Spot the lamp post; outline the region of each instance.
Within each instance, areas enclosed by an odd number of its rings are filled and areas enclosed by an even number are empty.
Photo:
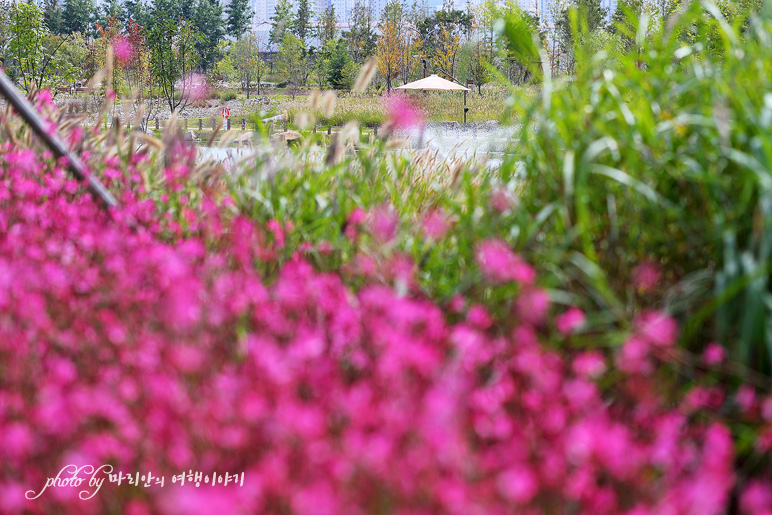
[[[423,68],[423,78],[426,78],[427,68],[427,62],[425,48],[426,41],[428,40],[430,35],[439,30],[439,25],[432,30],[428,32],[423,40],[422,45],[422,52],[423,56],[422,60]]]
[[[464,123],[466,126],[467,120],[467,111],[468,113],[469,109],[467,106],[467,92],[465,89],[464,94]],[[474,81],[473,79],[472,79],[467,79],[466,83],[466,87],[473,91]],[[472,87],[470,88],[470,84]]]

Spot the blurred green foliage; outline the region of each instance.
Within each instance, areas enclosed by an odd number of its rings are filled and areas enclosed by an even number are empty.
[[[404,252],[416,262],[419,287],[428,296],[444,301],[460,293],[506,318],[512,290],[484,287],[474,263],[474,247],[487,237],[506,240],[539,270],[540,284],[549,289],[555,302],[580,305],[589,315],[588,338],[574,343],[617,344],[615,333],[644,308],[665,308],[683,323],[682,346],[697,352],[703,343],[716,340],[726,346],[734,359],[768,374],[772,364],[772,328],[769,262],[772,242],[772,20],[769,4],[757,15],[727,17],[709,2],[693,2],[664,23],[654,23],[648,15],[628,17],[619,23],[615,36],[588,47],[581,23],[575,23],[575,76],[556,80],[545,65],[538,93],[515,89],[513,98],[499,109],[522,127],[502,166],[490,169],[473,160],[444,160],[435,153],[395,150],[391,141],[356,139],[341,147],[338,161],[319,135],[308,133],[298,148],[266,153],[255,165],[234,176],[232,187],[238,206],[257,220],[293,221],[285,256],[287,260],[302,242],[328,242],[332,251],[310,254],[321,269],[338,269],[361,253]],[[357,207],[368,210],[388,201],[401,216],[401,232],[385,250],[366,237],[353,242],[345,236],[346,218]],[[426,213],[439,207],[453,223],[449,233],[437,243],[423,236],[420,225]],[[645,291],[635,284],[635,270],[646,262],[662,272],[658,285]],[[512,209],[494,209],[491,196],[518,198]],[[544,52],[520,38],[509,38],[521,53]],[[630,49],[621,51],[617,42],[624,35]]]

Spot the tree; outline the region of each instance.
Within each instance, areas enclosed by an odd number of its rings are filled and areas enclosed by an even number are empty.
[[[154,83],[160,91],[172,112],[177,108],[184,109],[189,102],[192,85],[189,76],[197,64],[199,57],[196,46],[202,38],[190,21],[177,21],[165,16],[157,21],[148,35],[147,43],[151,53],[150,68]]]
[[[474,81],[478,88],[478,94],[482,97],[481,86],[489,81],[490,79],[488,56],[483,39],[481,38],[473,42],[471,46],[471,58],[469,68],[469,75]]]
[[[97,15],[95,20],[95,24],[99,24],[106,27],[111,17],[121,22],[125,21],[125,11],[118,1],[119,0],[108,0],[100,5],[96,11]]]
[[[116,41],[122,37],[120,23],[115,17],[110,17],[107,21],[106,25],[97,24],[96,29],[98,36],[91,46],[96,52],[96,60],[100,63],[105,63],[108,50]],[[118,92],[122,77],[119,71],[126,63],[122,61],[119,56],[115,56],[114,63],[114,71],[110,78],[112,82],[108,85],[113,91]]]
[[[367,59],[375,54],[377,36],[372,27],[372,17],[369,5],[358,1],[353,8],[350,23],[350,29],[345,35],[348,45],[350,51],[354,61],[361,64]]]
[[[294,34],[305,44],[311,28],[311,18],[313,14],[310,7],[308,0],[298,0],[298,4],[297,13],[294,19],[291,29]]]
[[[329,41],[333,47],[331,55],[325,66],[326,70],[326,77],[329,84],[336,89],[351,89],[356,78],[355,71],[356,67],[354,62],[348,51],[345,39],[340,38],[336,41]]]
[[[124,0],[125,18],[127,20],[131,19],[143,27],[147,27],[152,26],[154,19],[152,9],[145,5],[142,0]]]
[[[152,79],[150,67],[151,55],[146,42],[146,30],[133,19],[129,19],[126,24],[125,37],[131,45],[133,50],[131,61],[124,68],[127,83],[129,87],[134,88],[140,101],[151,96],[152,92]],[[149,120],[150,113],[148,110],[146,114]]]
[[[249,0],[231,0],[225,9],[226,15],[226,33],[236,39],[239,39],[248,29],[252,15],[251,9],[249,5]]]
[[[48,88],[54,88],[73,81],[81,63],[67,60],[63,48],[71,37],[52,35],[43,22],[43,12],[38,6],[32,3],[21,2],[11,7],[8,22],[7,50],[5,62],[6,70],[12,79],[20,81],[25,90]]]
[[[181,17],[179,0],[150,0],[152,3],[152,7],[153,19],[160,19],[164,18],[177,19]]]
[[[562,10],[556,23],[556,27],[560,40],[561,46],[565,52],[570,52],[574,42],[574,23],[579,24],[575,27],[585,33],[591,33],[596,30],[605,28],[605,22],[607,18],[607,11],[601,5],[600,0],[574,0]]]
[[[96,11],[93,0],[65,0],[62,14],[63,22],[63,32],[68,34],[73,33],[89,34],[92,26],[92,14]]]
[[[478,8],[475,14],[474,22],[482,44],[482,48],[487,54],[487,61],[493,64],[496,45],[496,26],[497,20],[501,17],[497,4],[492,0],[485,0]]]
[[[441,10],[437,11],[433,16],[424,18],[416,24],[416,28],[421,39],[425,41],[425,46],[430,54],[434,53],[436,45],[441,37],[443,26],[448,33],[448,35],[454,37],[458,35],[460,41],[462,34],[466,40],[471,34],[473,27],[474,18],[472,13],[453,9],[451,3],[446,3]],[[495,20],[502,16],[497,7],[497,11],[493,20],[495,26]]]
[[[44,23],[51,33],[56,34],[63,34],[64,28],[62,9],[59,4],[59,0],[46,0],[44,4],[43,17]]]
[[[259,56],[261,49],[261,42],[257,36],[253,33],[248,33],[231,45],[228,53],[231,60],[234,73],[233,76],[241,83],[241,88],[245,90],[248,98],[250,97],[250,93],[253,85],[257,85],[257,94],[260,95],[260,87],[261,81],[266,72],[267,64]]]
[[[126,18],[135,20],[139,25],[146,28],[151,26],[154,19],[155,19],[152,6],[148,6],[143,0],[124,0],[124,7],[126,11]]]
[[[337,29],[338,19],[333,5],[331,5],[323,12],[318,29],[318,35],[322,48],[324,48],[328,41],[335,40],[337,33]]]
[[[459,43],[460,35],[455,31],[453,26],[448,26],[443,23],[440,28],[434,54],[435,54],[434,64],[436,68],[452,80],[455,76],[456,59],[460,47]]]
[[[271,29],[269,35],[271,45],[280,45],[286,32],[293,26],[292,6],[289,0],[279,0],[276,4],[274,12],[270,19],[271,21]]]
[[[222,6],[218,0],[198,0],[193,17],[196,29],[202,34],[202,41],[198,44],[197,49],[201,57],[201,67],[206,70],[210,68],[216,59],[217,53],[217,47],[225,31],[222,17],[223,11]]]
[[[13,4],[8,0],[0,0],[0,67],[4,67],[7,60],[7,49],[10,32],[11,18],[10,16],[13,10]]]
[[[195,0],[177,0],[177,8],[178,6],[177,17],[186,20],[193,20],[195,17],[195,15],[197,4]]]
[[[305,48],[302,41],[292,33],[286,33],[282,39],[277,56],[278,73],[287,81],[296,86],[304,86],[307,75],[305,59]]]
[[[400,0],[392,0],[385,6],[379,27],[380,31],[377,47],[378,70],[386,80],[387,92],[390,96],[391,88],[391,82],[394,78],[398,77],[405,57],[404,52],[404,45],[401,32],[402,18],[402,5]]]

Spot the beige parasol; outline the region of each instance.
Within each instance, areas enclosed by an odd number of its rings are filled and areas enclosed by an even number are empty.
[[[461,85],[442,78],[434,74],[433,74],[428,77],[406,84],[395,89],[410,90],[421,90],[426,91],[430,90],[441,91],[470,91],[469,89]]]

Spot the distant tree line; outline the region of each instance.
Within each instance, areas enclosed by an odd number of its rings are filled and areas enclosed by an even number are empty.
[[[339,17],[332,5],[317,16],[307,0],[298,0],[295,8],[289,0],[278,0],[271,21],[270,34],[262,39],[250,29],[251,13],[248,0],[233,0],[224,9],[219,0],[108,0],[95,9],[94,0],[45,0],[41,7],[33,3],[0,0],[0,61],[8,74],[23,88],[60,87],[88,77],[103,65],[109,47],[124,41],[131,50],[115,62],[114,89],[127,88],[142,96],[162,96],[171,109],[184,107],[186,83],[180,81],[193,72],[238,83],[248,96],[254,91],[260,94],[267,76],[293,89],[308,87],[350,89],[362,65],[370,59],[377,60],[378,86],[388,93],[395,87],[433,72],[464,84],[470,78],[481,95],[483,85],[497,78],[518,84],[531,79],[532,65],[513,52],[497,28],[498,19],[518,20],[516,26],[535,34],[555,73],[572,73],[577,52],[592,54],[603,48],[607,59],[614,59],[614,50],[630,49],[641,19],[657,24],[678,10],[687,0],[620,0],[615,13],[607,13],[599,0],[572,0],[554,5],[554,26],[543,26],[537,17],[520,9],[514,0],[485,0],[481,4],[461,10],[448,0],[439,11],[429,13],[425,0],[390,0],[376,18],[365,0],[358,1],[351,10],[347,31],[339,32]],[[718,0],[718,7],[731,23],[747,23],[748,14],[760,8],[762,0]],[[687,27],[680,36],[687,40],[691,36]],[[267,51],[276,49],[271,60],[266,60]]]

